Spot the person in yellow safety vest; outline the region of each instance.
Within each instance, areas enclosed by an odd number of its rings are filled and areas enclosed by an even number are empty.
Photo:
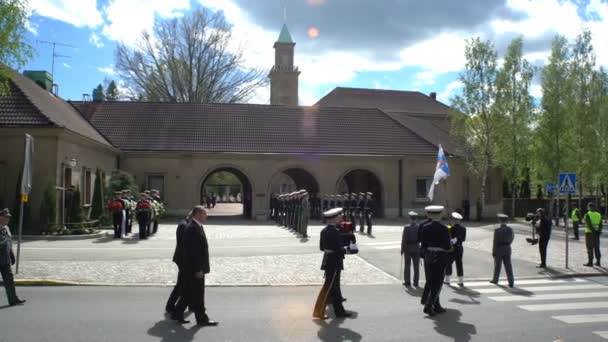
[[[577,204],[576,203],[572,203],[571,205],[573,209],[572,208],[571,216],[570,218],[572,223],[574,235],[574,240],[579,240],[579,224],[582,216]]]
[[[592,203],[588,203],[588,210],[584,217],[585,227],[585,242],[587,250],[588,258],[588,263],[583,266],[593,267],[593,255],[595,251],[595,254],[596,261],[595,265],[601,268],[600,258],[601,260],[600,247],[600,239],[599,239],[602,229],[602,217],[600,213],[596,211],[595,205]]]

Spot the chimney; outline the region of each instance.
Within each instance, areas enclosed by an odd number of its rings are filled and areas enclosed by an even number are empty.
[[[429,96],[432,98],[430,99],[436,100],[437,93],[435,92],[431,92]]]
[[[44,71],[24,70],[23,75],[30,79],[47,91],[52,92],[53,88],[53,81],[52,77],[48,72]]]

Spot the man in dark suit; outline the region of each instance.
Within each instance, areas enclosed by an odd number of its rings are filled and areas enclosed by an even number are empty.
[[[501,269],[501,265],[504,264],[510,288],[514,287],[514,279],[511,261],[511,243],[513,242],[514,236],[513,230],[507,224],[508,220],[508,216],[504,214],[498,214],[498,218],[500,223],[500,227],[494,231],[492,255],[494,258],[494,274],[491,283],[497,284]]]
[[[12,268],[16,261],[16,259],[12,249],[12,236],[8,224],[12,216],[7,208],[0,210],[0,271],[10,306],[21,305],[26,301],[19,299],[16,293]]]
[[[188,323],[184,318],[184,312],[187,306],[193,309],[198,325],[203,326],[215,326],[219,323],[210,319],[207,315],[204,301],[205,281],[205,274],[210,273],[209,254],[208,245],[203,226],[207,218],[207,213],[202,205],[196,205],[192,211],[192,219],[186,228],[182,240],[182,252],[183,258],[182,269],[184,286],[183,287],[183,294],[176,306],[172,318],[176,320],[180,323]]]
[[[413,267],[413,283],[415,287],[419,287],[419,273],[420,255],[419,226],[417,222],[418,214],[414,211],[410,211],[408,215],[411,221],[409,225],[405,226],[402,234],[401,249],[401,255],[403,255],[405,261],[404,272],[404,280],[403,285],[407,287],[411,287],[411,267]]]
[[[184,232],[186,228],[189,224],[191,220],[192,213],[189,213],[187,217],[179,222],[176,231],[176,246],[173,257],[173,262],[178,266],[178,272],[176,284],[173,289],[166,304],[166,312],[172,315],[175,310],[175,306],[179,298],[182,297],[184,283],[184,272],[182,271],[183,259],[183,238]]]
[[[552,221],[546,217],[545,212],[543,208],[539,208],[536,212],[539,218],[539,219],[536,225],[536,229],[539,236],[539,251],[541,262],[536,268],[546,268],[547,247],[551,236],[552,225]]]

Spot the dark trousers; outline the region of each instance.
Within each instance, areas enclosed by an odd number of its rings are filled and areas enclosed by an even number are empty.
[[[508,282],[511,287],[514,283],[514,277],[512,267],[511,259],[511,255],[509,253],[508,255],[498,256],[494,256],[494,273],[492,281],[497,283],[500,275],[502,263],[505,267],[505,271],[507,275]]]
[[[363,233],[365,228],[364,225],[364,214],[362,213],[359,214],[360,231],[362,233]]]
[[[445,274],[445,267],[447,255],[443,252],[427,252],[425,254],[425,265],[429,278],[426,280],[429,285],[428,295],[424,304],[436,307],[442,306],[440,304],[439,298],[442,287]]]
[[[592,233],[585,233],[585,242],[587,250],[588,258],[588,263],[592,264],[594,254],[595,252],[596,263],[600,263],[601,256],[600,249],[600,236],[599,232],[594,232]]]
[[[132,221],[131,210],[126,210],[126,226],[125,230],[127,234],[130,234],[132,230]]]
[[[365,218],[367,226],[367,234],[371,235],[372,233],[372,216],[371,212],[365,214]]]
[[[426,254],[423,259],[423,264],[425,279],[425,284],[421,298],[421,304],[426,304],[427,301],[430,293],[431,282],[430,277],[431,279],[430,272],[430,268],[427,264],[426,259]]]
[[[123,212],[116,212],[111,216],[113,217],[114,237],[115,238],[120,238],[121,236],[122,213]]]
[[[174,312],[177,302],[182,295],[184,282],[184,272],[178,269],[177,281],[167,301],[166,306],[166,311],[170,312]]]
[[[11,265],[0,265],[0,272],[3,280],[4,286],[6,291],[9,304],[15,303],[18,299],[15,288],[14,280]]]
[[[416,287],[419,282],[419,273],[420,255],[417,253],[405,253],[404,256],[405,261],[404,272],[404,281],[407,285],[411,283],[411,266],[413,266],[413,283]]]
[[[140,239],[144,239],[148,237],[149,235],[148,229],[149,225],[149,216],[146,212],[141,212],[137,214],[137,218],[139,229],[139,237]]]
[[[548,242],[549,244],[550,237],[541,237],[539,240],[539,249],[541,261],[541,265],[547,266],[546,265],[546,261]]]
[[[206,322],[208,319],[206,312],[204,295],[205,289],[205,279],[196,279],[193,274],[184,274],[182,279],[183,281],[183,286],[181,287],[183,290],[182,294],[179,298],[175,307],[175,315],[179,318],[183,318],[186,307],[190,307],[194,311],[197,322],[200,323]]]
[[[577,221],[573,221],[572,223],[574,236],[576,240],[579,240],[579,222]]]
[[[342,303],[342,296],[340,284],[340,278],[341,270],[326,270],[325,275],[325,285],[323,286],[328,286],[329,290],[328,294],[329,296],[329,300],[333,306],[335,315],[341,315],[345,313],[345,310]]]
[[[456,263],[457,275],[457,276],[462,277],[463,275],[463,248],[461,247],[455,247],[454,250],[449,257],[448,263],[446,267],[446,270],[445,274],[451,277],[452,273],[452,267],[454,262]]]
[[[155,234],[158,230],[158,220],[154,220],[153,223],[153,227],[152,234]]]

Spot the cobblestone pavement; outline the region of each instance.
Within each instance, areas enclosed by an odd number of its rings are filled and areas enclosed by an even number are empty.
[[[323,284],[323,274],[320,268],[320,254],[304,254],[302,255],[284,255],[241,257],[211,257],[210,261],[212,270],[207,279],[207,285],[296,285]],[[109,261],[96,261],[30,262],[26,263],[20,272],[19,278],[37,278],[74,281],[81,282],[131,284],[171,284],[175,281],[177,274],[176,267],[170,260],[164,259],[147,260]],[[345,262],[345,271],[342,277],[343,284],[388,284],[399,283],[397,279],[371,265],[357,256],[348,255]]]
[[[561,273],[608,273],[608,268],[590,267],[581,266],[587,262],[587,254],[584,239],[584,235],[581,230],[581,240],[569,240],[569,269],[565,269],[565,247],[564,232],[554,231],[548,246],[547,257],[547,263],[550,269],[546,270],[548,274],[557,271]],[[512,257],[532,262],[540,263],[540,258],[538,245],[531,246],[525,239],[532,235],[523,232],[531,232],[530,225],[515,223],[510,225],[514,228],[516,233],[514,241],[512,245]],[[493,240],[492,226],[484,227],[488,232],[487,237],[465,242],[465,248],[470,248],[491,253]],[[601,238],[601,252],[604,256],[604,267],[608,259],[608,242],[604,233]]]

